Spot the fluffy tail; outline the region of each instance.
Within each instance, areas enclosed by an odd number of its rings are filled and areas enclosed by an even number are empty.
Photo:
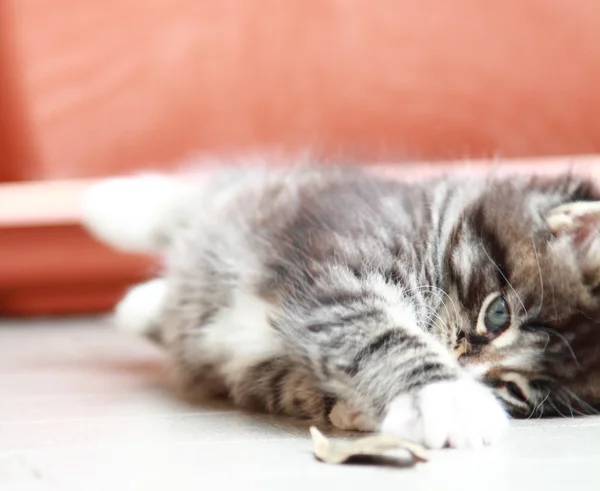
[[[108,179],[92,186],[84,193],[82,207],[83,226],[99,240],[116,249],[128,252],[156,254],[163,252],[170,243],[174,232],[188,221],[192,208],[191,203],[195,193],[195,187],[181,180],[159,174],[148,174],[138,176]]]

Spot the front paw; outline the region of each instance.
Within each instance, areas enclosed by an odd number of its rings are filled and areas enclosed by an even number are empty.
[[[437,382],[426,386],[416,393],[402,395],[393,400],[381,426],[381,432],[395,434],[433,449],[438,449],[448,446],[456,448],[475,448],[493,443],[501,437],[508,425],[508,415],[489,389],[481,384],[469,379]]]

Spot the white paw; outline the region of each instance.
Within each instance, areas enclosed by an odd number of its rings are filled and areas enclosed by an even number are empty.
[[[493,443],[501,437],[508,425],[508,418],[506,412],[489,389],[479,383],[469,379],[439,382],[428,385],[415,394],[401,395],[392,402],[381,427],[381,432],[395,434],[433,449],[438,449],[448,446],[456,448],[476,448]]]
[[[166,281],[163,279],[156,279],[140,284],[130,289],[119,303],[115,309],[115,322],[118,328],[127,331],[134,332],[141,335],[152,337],[166,294]]]
[[[108,179],[92,186],[84,193],[82,206],[83,224],[98,239],[117,249],[131,252],[154,253],[162,251],[171,238],[172,232],[186,220],[186,202],[190,197],[192,188],[184,182],[159,174],[149,174],[140,176]]]
[[[355,411],[344,401],[337,401],[329,414],[329,419],[333,426],[344,431],[359,431],[368,432],[375,431],[377,425],[373,420],[363,413]]]

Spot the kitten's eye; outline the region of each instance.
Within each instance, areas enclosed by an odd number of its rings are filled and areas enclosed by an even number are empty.
[[[497,333],[505,329],[510,325],[511,319],[510,312],[506,301],[503,296],[499,296],[490,303],[486,310],[484,318],[485,327],[492,333]]]

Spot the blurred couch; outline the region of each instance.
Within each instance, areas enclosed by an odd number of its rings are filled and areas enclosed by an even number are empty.
[[[545,156],[594,154],[600,151],[600,3],[593,0],[505,0],[497,3],[478,0],[101,0],[1,0],[0,5],[0,315],[88,313],[109,309],[130,283],[144,279],[155,271],[152,258],[125,256],[94,242],[79,225],[78,201],[88,179],[149,168],[171,170],[192,154],[235,155],[265,151],[309,150],[335,157],[351,156],[373,162],[443,161],[468,157],[543,157],[530,166],[546,170],[550,162]],[[398,175],[416,177],[420,169],[402,167]]]
[[[505,0],[497,3],[478,0],[302,0],[183,0],[161,1],[135,0],[3,0],[0,4],[0,143],[3,152],[0,180],[90,177],[120,173],[151,165],[166,168],[193,153],[228,154],[268,149],[295,149],[308,147],[329,154],[391,160],[595,153],[600,149],[600,96],[600,3],[593,0]]]

